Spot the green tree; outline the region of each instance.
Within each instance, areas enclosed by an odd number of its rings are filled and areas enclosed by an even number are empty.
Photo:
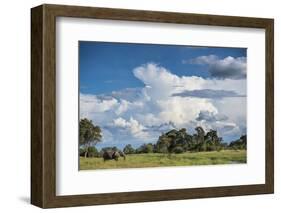
[[[84,148],[80,148],[79,150],[79,154],[80,156],[93,157],[99,157],[99,153],[96,147],[92,146],[90,146],[87,150],[87,153],[85,153],[86,151]]]
[[[93,147],[89,147],[88,152],[88,157],[99,157],[99,153],[96,147],[92,146]]]
[[[154,149],[154,148],[153,144],[149,143],[147,144],[143,144],[138,148],[136,149],[136,153],[140,154],[141,153],[153,153]]]
[[[150,144],[146,144],[145,149],[145,153],[153,153],[154,148],[153,144],[149,143]]]
[[[156,143],[154,148],[154,152],[161,153],[173,153],[176,151],[181,152],[182,149],[184,152],[189,150],[191,146],[190,145],[192,142],[192,136],[188,134],[187,133],[185,128],[183,128],[179,130],[174,129],[167,132],[161,135],[158,139],[157,143]],[[181,149],[174,149],[177,147],[181,147]]]
[[[135,149],[133,148],[131,144],[128,144],[124,147],[123,152],[126,154],[134,154],[135,153]]]
[[[247,148],[247,137],[246,135],[242,135],[240,138],[240,139],[233,141],[229,144],[229,148],[232,149],[236,150],[238,149],[242,149],[246,150]]]
[[[84,147],[85,152],[84,155],[86,157],[88,156],[89,148],[89,147],[94,146],[99,142],[100,142],[102,137],[101,130],[99,126],[95,126],[92,122],[93,121],[86,119],[88,118],[83,118],[85,119],[81,119],[79,123],[79,145]]]
[[[207,133],[205,137],[205,141],[207,146],[207,151],[220,151],[223,147],[222,142],[222,138],[218,137],[217,132],[218,131],[210,129]]]
[[[182,147],[178,146],[174,148],[172,152],[178,154],[185,152],[184,151],[184,149]]]
[[[199,151],[206,151],[207,148],[206,143],[204,138],[205,136],[205,132],[203,128],[199,126],[195,128],[195,129],[197,133],[197,144],[199,144],[201,150]]]
[[[168,153],[169,151],[169,149],[172,139],[171,135],[169,135],[171,131],[165,134],[163,134],[159,137],[155,147],[156,152],[161,153]]]

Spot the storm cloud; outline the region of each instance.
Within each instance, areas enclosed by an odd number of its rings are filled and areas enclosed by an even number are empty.
[[[245,97],[245,95],[241,95],[235,92],[236,91],[226,90],[217,90],[207,89],[204,89],[200,90],[186,90],[182,92],[172,94],[172,96],[185,97],[205,98],[210,99],[218,99],[230,97]]]
[[[212,77],[220,79],[224,79],[228,78],[233,79],[245,79],[246,77],[247,66],[246,63],[246,57],[237,57],[237,58],[229,56],[222,59],[221,59],[215,55],[211,55],[207,56],[202,56],[186,61],[184,61],[184,63],[188,63],[202,65],[207,65],[208,67],[208,71]]]

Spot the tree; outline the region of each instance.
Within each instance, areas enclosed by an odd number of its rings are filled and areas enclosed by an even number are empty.
[[[242,135],[240,138],[240,139],[233,141],[229,144],[229,148],[232,149],[236,150],[239,149],[245,149],[246,151],[247,147],[247,137],[246,135]]]
[[[219,151],[223,148],[222,143],[222,138],[218,137],[216,130],[210,130],[206,135],[204,130],[201,126],[195,127],[196,134],[190,135],[187,133],[185,127],[179,130],[173,129],[159,136],[158,140],[154,147],[154,152],[161,153],[179,153],[189,151],[193,152],[206,151]]]
[[[154,147],[152,143],[148,143],[150,144],[146,144],[145,149],[145,153],[153,153]]]
[[[159,137],[157,142],[154,147],[154,152],[161,153],[173,153],[178,150],[181,150],[186,151],[189,149],[192,138],[190,135],[188,135],[185,128],[183,128],[179,130],[173,129],[165,133],[164,133]],[[174,149],[177,147],[181,147],[181,149]]]
[[[174,148],[172,152],[178,154],[185,152],[184,151],[184,149],[182,147],[178,146]]]
[[[99,126],[95,126],[92,122],[93,121],[86,119],[88,118],[83,118],[85,119],[81,119],[79,123],[79,142],[80,146],[83,146],[85,151],[84,156],[86,157],[88,156],[89,148],[91,145],[95,145],[99,142],[100,142],[102,137],[101,130]]]
[[[207,145],[207,151],[220,151],[222,148],[222,138],[218,137],[217,132],[218,131],[214,130],[210,129],[207,133],[205,137],[205,141]]]
[[[85,150],[80,148],[80,156],[93,157],[99,157],[99,153],[97,149],[95,148],[97,147],[92,146],[93,147],[89,147],[87,150],[87,153],[84,152],[86,152]]]
[[[207,148],[205,140],[205,132],[203,128],[199,126],[195,128],[195,129],[197,133],[197,143],[199,146],[200,151],[206,151]]]
[[[169,136],[170,132],[169,132],[165,134],[163,134],[161,135],[158,140],[155,147],[156,152],[161,153],[168,153],[169,151],[169,149],[172,139],[170,134]]]
[[[154,151],[154,147],[152,143],[147,143],[149,144],[143,144],[138,148],[136,149],[136,153],[139,153],[137,154],[142,153],[152,153]]]
[[[206,139],[211,141],[211,142],[215,144],[219,143],[219,138],[217,134],[217,131],[210,129],[208,133],[207,131],[206,138]]]
[[[128,144],[124,147],[123,152],[126,154],[134,154],[135,153],[135,149],[133,148],[131,144]]]

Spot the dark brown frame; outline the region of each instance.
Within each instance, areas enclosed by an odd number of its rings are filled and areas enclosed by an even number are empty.
[[[246,195],[274,193],[274,19],[208,15],[132,10],[73,6],[53,5],[42,5],[31,9],[31,120],[31,203],[37,206],[45,208],[75,206],[108,204],[171,200],[212,197]],[[238,27],[257,28],[265,29],[266,35],[266,135],[265,139],[266,143],[266,165],[265,169],[266,173],[265,184],[252,185],[228,186],[187,189],[178,189],[150,191],[112,193],[81,195],[56,196],[56,85],[56,43],[55,39],[56,35],[56,17],[71,17],[135,21],[186,24]]]

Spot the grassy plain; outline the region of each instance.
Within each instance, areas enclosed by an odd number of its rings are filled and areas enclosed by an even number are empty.
[[[105,161],[104,163],[103,158],[88,158],[80,157],[80,170],[106,169],[129,168],[159,167],[182,166],[205,165],[230,164],[235,164],[246,163],[246,150],[221,150],[223,151],[203,152],[196,152],[194,153],[188,152],[180,154],[161,154],[157,153],[139,154],[135,154],[127,155],[125,161],[122,157],[117,161],[113,160]]]

